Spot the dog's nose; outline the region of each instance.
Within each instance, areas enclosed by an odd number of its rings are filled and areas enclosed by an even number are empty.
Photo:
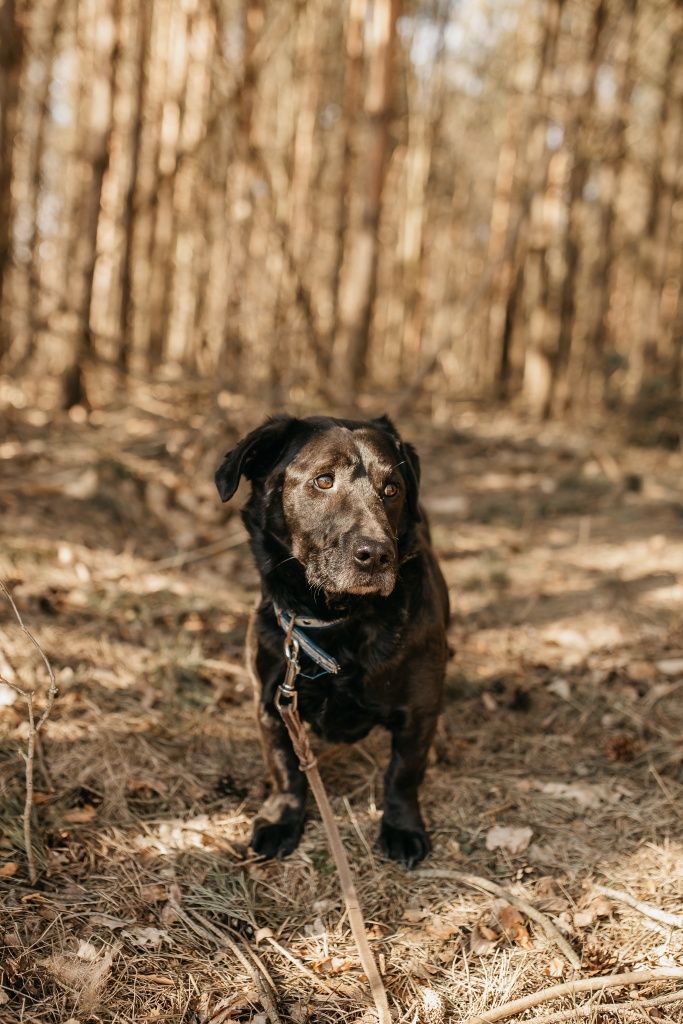
[[[393,559],[393,550],[389,542],[385,540],[379,540],[368,537],[359,537],[356,542],[353,551],[353,558],[358,567],[368,572],[384,569],[390,565]]]

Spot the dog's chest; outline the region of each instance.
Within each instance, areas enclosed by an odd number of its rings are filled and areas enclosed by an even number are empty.
[[[389,708],[364,686],[359,677],[309,681],[300,679],[298,686],[300,711],[303,719],[310,724],[315,733],[331,742],[353,742],[364,737],[376,724],[388,725],[391,712]]]

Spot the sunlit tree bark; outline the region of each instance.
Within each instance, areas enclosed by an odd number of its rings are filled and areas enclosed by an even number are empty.
[[[350,399],[363,379],[365,373],[372,315],[376,291],[379,241],[378,237],[384,184],[389,156],[390,125],[396,27],[400,7],[399,0],[375,0],[373,7],[373,41],[368,56],[368,73],[364,107],[367,123],[360,224],[355,232],[345,261],[346,271],[345,292],[341,308],[341,350],[343,354],[342,372],[346,392]]]
[[[10,334],[3,303],[7,277],[11,263],[12,185],[13,146],[17,129],[17,119],[19,104],[19,86],[23,52],[23,34],[18,20],[15,0],[2,0],[0,7],[0,361],[9,348]]]

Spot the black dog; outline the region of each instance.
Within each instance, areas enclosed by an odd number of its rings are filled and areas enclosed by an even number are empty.
[[[300,715],[319,735],[334,742],[353,742],[365,736],[376,725],[384,725],[392,734],[392,756],[385,780],[384,813],[379,840],[385,854],[412,867],[431,850],[419,807],[418,794],[440,709],[447,652],[448,592],[430,543],[428,527],[418,502],[419,460],[413,447],[402,440],[388,417],[362,422],[322,417],[295,418],[284,415],[272,418],[244,438],[227,456],[215,475],[221,500],[231,499],[243,475],[252,482],[252,493],[242,513],[262,582],[262,598],[255,619],[255,667],[261,683],[258,705],[264,755],[274,787],[254,823],[251,847],[268,857],[287,855],[297,847],[304,825],[306,782],[273,701],[284,675],[283,630],[291,615],[295,615],[302,647],[302,673],[297,682]],[[341,666],[337,675],[325,670],[331,657]]]

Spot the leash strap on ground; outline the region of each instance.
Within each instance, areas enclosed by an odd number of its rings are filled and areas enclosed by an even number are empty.
[[[379,1024],[391,1024],[391,1016],[386,991],[369,945],[363,917],[348,860],[328,797],[322,781],[305,726],[298,712],[296,682],[299,672],[297,644],[293,615],[285,643],[285,656],[288,664],[285,679],[277,691],[276,704],[289,735],[301,769],[306,774],[318,806],[326,832],[329,846],[338,872],[350,926],[357,948],[362,968],[367,976],[378,1016]]]

